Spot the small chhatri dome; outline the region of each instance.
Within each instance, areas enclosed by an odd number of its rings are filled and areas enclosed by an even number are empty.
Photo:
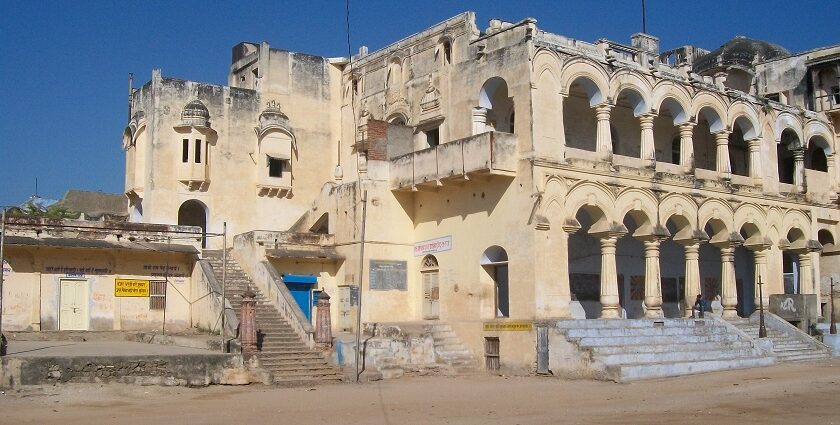
[[[181,114],[182,123],[189,125],[205,127],[209,125],[209,112],[206,106],[199,100],[193,100],[185,105]]]
[[[752,39],[742,36],[738,36],[724,44],[719,48],[709,53],[698,58],[693,65],[693,69],[695,73],[703,74],[710,70],[715,70],[718,68],[736,67],[744,69],[752,69],[755,62],[768,60],[776,58],[791,55],[790,51],[779,45],[765,41]]]
[[[280,129],[291,135],[293,131],[290,125],[288,116],[284,113],[282,111],[279,103],[274,100],[268,101],[266,107],[259,116],[258,120],[258,124],[255,128],[258,137],[262,137],[268,129]]]

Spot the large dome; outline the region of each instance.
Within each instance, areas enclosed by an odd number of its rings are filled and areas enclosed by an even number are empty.
[[[694,72],[702,74],[712,69],[718,68],[737,67],[744,69],[753,69],[753,62],[768,60],[779,57],[790,55],[791,52],[779,45],[759,40],[750,39],[742,36],[738,36],[722,45],[721,47],[707,54],[700,57],[694,61],[693,68]]]

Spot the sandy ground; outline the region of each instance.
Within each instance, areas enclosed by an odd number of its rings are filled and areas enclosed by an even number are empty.
[[[455,424],[775,424],[840,424],[840,358],[823,362],[794,364],[623,384],[593,381],[534,377],[512,377],[481,375],[461,377],[419,377],[354,385],[344,384],[288,389],[259,386],[237,387],[212,387],[199,389],[116,385],[62,385],[7,392],[0,396],[0,423],[5,424],[227,424]]]

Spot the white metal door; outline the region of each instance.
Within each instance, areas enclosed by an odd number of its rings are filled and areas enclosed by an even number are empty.
[[[88,326],[88,289],[86,280],[66,279],[60,280],[60,295],[59,330],[87,330]]]
[[[424,293],[423,314],[425,319],[439,319],[439,275],[437,271],[421,272],[423,283]]]

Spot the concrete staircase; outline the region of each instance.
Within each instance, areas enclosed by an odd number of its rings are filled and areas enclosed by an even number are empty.
[[[815,340],[808,341],[812,337],[803,338],[799,338],[784,331],[773,327],[769,323],[765,325],[767,332],[767,338],[773,343],[773,354],[779,362],[809,361],[826,359],[831,356],[830,351],[825,348],[820,346]],[[759,323],[745,318],[729,321],[739,329],[754,339],[758,340]],[[802,335],[807,336],[803,331]]]
[[[619,381],[625,381],[686,375],[714,371],[774,365],[774,358],[765,351],[755,346],[754,342],[722,322],[712,319],[675,319],[643,320],[567,320],[557,322],[557,327],[565,333],[566,339],[576,345],[583,353],[591,368],[597,377]]]
[[[476,360],[472,355],[468,348],[463,344],[452,329],[450,325],[443,323],[435,323],[437,324],[428,325],[427,329],[433,337],[435,354],[438,361],[450,366],[456,372],[465,372],[474,370],[478,367]]]
[[[340,382],[344,376],[328,362],[320,352],[309,349],[293,329],[255,286],[247,275],[228,254],[226,277],[226,297],[238,316],[241,317],[242,294],[249,285],[256,294],[256,321],[260,351],[257,356],[262,367],[273,373],[275,383],[285,386],[297,386]],[[204,256],[211,264],[218,280],[221,281],[222,273],[222,251],[205,251]]]

